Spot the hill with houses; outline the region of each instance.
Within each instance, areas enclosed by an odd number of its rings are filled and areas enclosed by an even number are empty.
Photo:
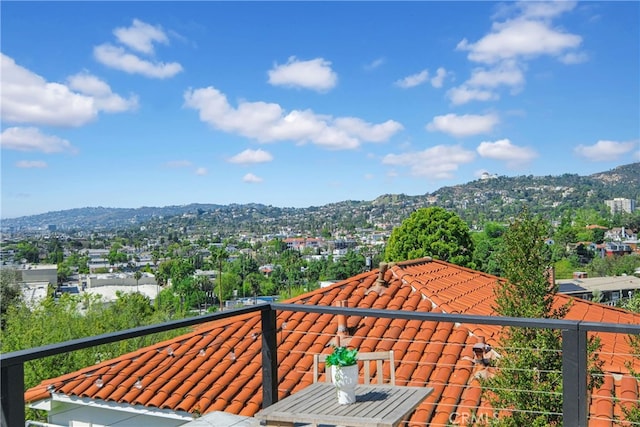
[[[153,228],[165,224],[190,226],[202,222],[224,234],[248,231],[267,233],[280,231],[285,227],[312,233],[339,228],[376,227],[388,228],[398,224],[418,208],[434,205],[453,210],[472,226],[483,221],[502,221],[516,214],[526,205],[532,213],[539,213],[551,219],[557,219],[567,212],[582,208],[593,209],[605,215],[609,213],[605,200],[616,198],[632,199],[640,204],[640,161],[586,176],[567,174],[555,176],[488,176],[460,185],[444,187],[423,195],[387,194],[370,201],[351,200],[303,208],[279,207],[256,204],[191,204],[179,206],[128,208],[86,207],[2,220],[2,230],[47,229],[51,224],[60,230],[107,230],[146,226]]]

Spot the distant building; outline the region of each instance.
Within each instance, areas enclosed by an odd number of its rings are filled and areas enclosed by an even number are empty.
[[[495,179],[498,177],[497,174],[491,174],[488,172],[485,171],[481,174],[480,179],[483,180]]]
[[[627,255],[632,254],[633,250],[630,245],[620,243],[612,242],[608,242],[605,244],[604,253],[605,257],[610,257]]]
[[[40,283],[57,285],[57,264],[23,264],[18,269],[21,275],[21,281],[25,283]]]
[[[633,213],[635,209],[635,200],[631,199],[621,198],[615,198],[611,200],[606,200],[605,203],[610,209],[612,214],[620,212]]]
[[[88,288],[88,289],[109,286],[125,286],[131,288],[143,285],[157,285],[155,276],[151,273],[143,272],[140,278],[137,281],[133,273],[113,273],[95,274],[81,275],[81,284],[83,289]]]
[[[599,301],[594,301],[609,305],[615,305],[619,300],[624,299],[631,298],[633,294],[640,291],[640,278],[632,276],[624,276],[602,277],[587,278],[585,272],[575,272],[573,279],[561,279],[556,281],[558,284],[560,293],[587,300],[593,300],[597,294]]]

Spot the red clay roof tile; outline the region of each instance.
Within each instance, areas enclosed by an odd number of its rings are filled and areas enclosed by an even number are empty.
[[[261,408],[262,398],[261,332],[259,313],[216,321],[196,327],[193,332],[42,383],[26,392],[25,399],[30,403],[50,396],[47,386],[51,384],[58,393],[203,414],[217,409],[250,417]],[[501,330],[499,326],[465,324],[349,316],[346,324],[353,334],[349,344],[365,351],[393,349],[396,363],[396,383],[401,384],[434,387],[434,392],[414,411],[408,425],[446,425],[456,413],[459,418],[477,411],[476,415],[491,417],[493,413],[486,399],[482,399],[470,348],[481,336],[496,349]],[[421,259],[391,265],[384,274],[385,286],[377,285],[378,271],[374,270],[294,298],[288,302],[300,304],[334,305],[345,299],[349,307],[494,315],[494,287],[502,279],[440,261]],[[312,354],[330,351],[338,326],[333,316],[299,312],[281,312],[277,314],[278,368],[278,392],[280,399],[311,384]],[[638,398],[638,382],[627,374],[616,382],[612,374],[626,374],[624,363],[629,360],[629,346],[624,335],[598,334],[603,344],[600,354],[605,363],[605,385],[592,395],[590,426],[612,424],[605,418],[619,414],[620,408],[616,401],[628,402]],[[616,323],[640,324],[640,315],[558,294],[555,307],[572,302],[566,319]],[[94,383],[101,375],[104,384],[100,389]],[[135,387],[138,379],[142,380],[142,388]]]

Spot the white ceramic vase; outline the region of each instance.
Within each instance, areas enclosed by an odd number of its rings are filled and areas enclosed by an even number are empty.
[[[344,366],[332,366],[331,368],[332,380],[337,390],[338,404],[351,404],[356,402],[355,388],[358,382],[358,365]]]

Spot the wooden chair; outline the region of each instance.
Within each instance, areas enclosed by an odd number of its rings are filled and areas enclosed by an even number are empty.
[[[371,384],[371,362],[375,361],[376,365],[377,381],[378,384],[383,384],[383,361],[389,360],[390,372],[389,384],[395,385],[395,364],[393,350],[388,351],[372,352],[359,352],[357,357],[359,364],[361,361],[364,368],[364,384]],[[329,354],[314,354],[313,379],[313,383],[317,382],[319,378],[319,367],[320,363],[325,363],[325,374],[325,378],[327,382],[331,382],[331,376],[329,367],[326,364],[326,359]]]

